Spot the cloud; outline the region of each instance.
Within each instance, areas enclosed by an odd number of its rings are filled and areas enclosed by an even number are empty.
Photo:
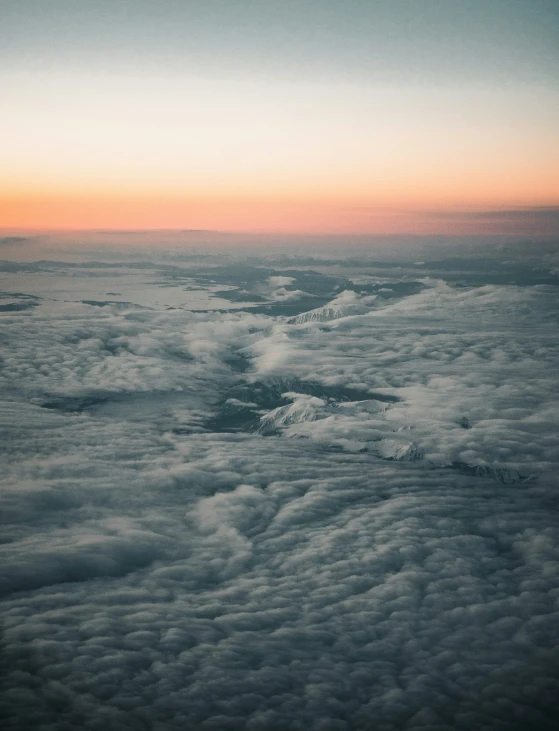
[[[102,307],[44,299],[32,310],[3,313],[5,343],[2,366],[0,509],[4,520],[0,558],[3,669],[0,717],[7,729],[33,729],[297,729],[552,729],[559,709],[556,694],[559,552],[554,476],[559,458],[556,359],[556,293],[552,287],[485,286],[460,288],[426,278],[423,290],[386,300],[348,292],[333,297],[323,318],[273,317],[251,313]],[[216,429],[224,405],[254,414],[238,432]],[[501,480],[507,472],[535,475],[533,480]],[[378,286],[397,291],[399,279],[387,276]],[[267,434],[258,432],[258,424],[274,424]]]
[[[5,247],[17,247],[25,244],[29,242],[35,240],[28,237],[18,236],[5,236],[0,238],[0,248]]]
[[[453,223],[460,222],[466,226],[470,226],[473,232],[480,234],[531,235],[542,236],[556,236],[559,232],[559,206],[525,206],[508,209],[457,211],[434,211],[425,214],[426,218],[435,221]]]
[[[460,211],[438,212],[438,215],[447,218],[464,218],[482,220],[498,220],[502,218],[517,219],[522,220],[528,218],[543,218],[551,220],[559,221],[559,206],[526,206],[514,208],[492,210],[470,211]]]

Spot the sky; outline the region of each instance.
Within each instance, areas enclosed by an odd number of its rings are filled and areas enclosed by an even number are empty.
[[[0,229],[190,229],[297,234],[413,234],[554,236],[558,230],[559,192],[559,4],[554,0],[435,0],[384,2],[369,0],[164,0],[156,3],[146,0],[0,0],[0,85],[4,105],[0,121]]]

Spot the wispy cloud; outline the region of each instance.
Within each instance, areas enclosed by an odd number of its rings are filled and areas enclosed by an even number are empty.
[[[428,211],[423,214],[425,218],[429,220],[469,226],[473,229],[478,229],[480,233],[490,233],[506,235],[512,234],[559,235],[559,206],[524,206],[511,208],[484,210],[458,210]]]

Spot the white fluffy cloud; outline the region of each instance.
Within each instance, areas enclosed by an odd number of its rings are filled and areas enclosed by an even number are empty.
[[[0,580],[4,664],[0,713],[5,728],[14,730],[121,729],[357,730],[436,729],[553,729],[559,710],[556,695],[557,642],[559,627],[559,546],[553,475],[558,465],[555,294],[551,287],[488,286],[461,290],[428,280],[423,292],[392,302],[343,292],[316,317],[274,318],[240,312],[221,313],[44,302],[32,310],[4,313],[2,441]],[[254,412],[254,428],[232,432],[207,427],[223,407]],[[240,382],[246,387],[243,398],[229,395]],[[288,287],[280,271],[270,285]],[[530,480],[504,479],[506,475],[532,476]]]

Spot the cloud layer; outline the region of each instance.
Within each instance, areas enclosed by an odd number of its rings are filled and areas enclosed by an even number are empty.
[[[389,295],[403,283],[361,271],[359,284],[341,294],[333,281],[330,302],[315,309],[316,315],[275,316],[238,309],[223,312],[108,302],[102,307],[44,296],[46,275],[26,295],[42,296],[35,308],[2,313],[6,340],[1,370],[3,471],[0,498],[4,525],[0,556],[3,667],[1,716],[6,729],[159,729],[314,729],[318,730],[405,729],[554,729],[559,710],[556,693],[559,554],[554,476],[559,454],[556,361],[557,300],[553,286],[490,285],[463,288],[427,278],[413,294]],[[252,289],[273,300],[295,300],[293,272],[264,270]],[[185,283],[171,283],[177,297]],[[232,276],[230,286],[245,286]]]

